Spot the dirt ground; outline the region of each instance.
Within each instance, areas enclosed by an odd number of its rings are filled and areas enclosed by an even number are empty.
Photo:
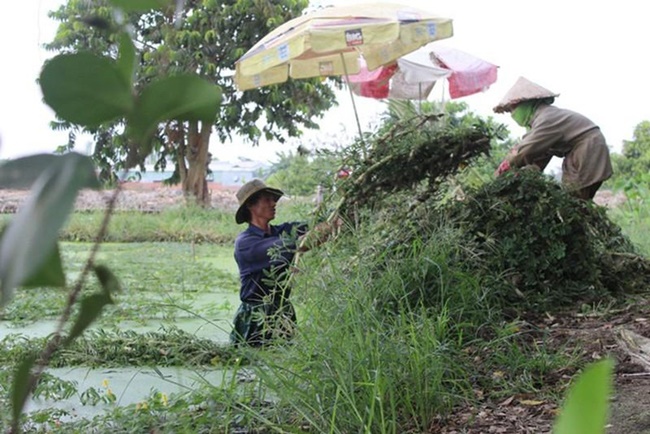
[[[643,299],[622,310],[590,315],[572,314],[560,317],[549,316],[524,323],[524,327],[536,333],[546,332],[551,345],[571,351],[578,351],[584,359],[596,361],[608,356],[616,361],[614,384],[614,394],[611,399],[610,414],[606,433],[611,434],[650,434],[650,372],[646,370],[647,364],[640,363],[623,349],[616,338],[622,330],[629,330],[645,337],[650,337],[650,304]],[[430,433],[452,434],[523,433],[551,433],[553,422],[559,411],[556,405],[535,394],[512,395],[498,402],[488,401],[482,402],[479,406],[460,408],[447,420],[442,421],[431,429]],[[557,372],[555,378],[546,378],[550,382],[567,382],[576,372]]]
[[[145,212],[158,212],[168,208],[183,206],[186,202],[180,186],[166,186],[161,183],[131,182],[121,184],[121,189],[116,206],[116,210],[133,210]],[[237,187],[225,186],[210,182],[208,186],[210,192],[212,208],[228,210],[235,210],[237,206],[235,194]],[[82,190],[79,195],[75,204],[75,210],[82,211],[104,209],[114,190],[97,191],[93,190]],[[15,213],[30,192],[26,190],[0,190],[0,213]]]
[[[622,311],[608,312],[600,316],[587,316],[575,314],[557,318],[549,317],[529,321],[528,326],[533,330],[545,330],[554,344],[572,349],[580,348],[585,358],[596,360],[606,356],[612,356],[616,359],[615,394],[612,398],[607,434],[650,434],[650,372],[622,349],[615,338],[621,329],[631,330],[650,339],[650,305],[644,299]],[[558,412],[557,406],[537,396],[529,395],[515,395],[497,402],[485,400],[478,406],[460,408],[450,417],[432,427],[428,432],[446,434],[480,434],[497,433],[506,434],[551,433],[553,421]],[[159,183],[125,183],[117,204],[117,210],[139,210],[145,212],[157,212],[170,207],[183,206],[184,200],[180,187],[166,187]],[[226,187],[216,184],[210,184],[212,207],[235,211],[237,205],[235,195],[236,187]],[[82,191],[76,203],[76,210],[103,209],[113,191]],[[0,195],[0,213],[14,213],[28,195],[27,191],[1,190]],[[616,207],[625,202],[624,195],[603,191],[597,194],[595,202],[603,206]],[[576,373],[572,372],[558,372],[557,378],[548,380],[565,383]],[[476,391],[479,398],[483,392]]]

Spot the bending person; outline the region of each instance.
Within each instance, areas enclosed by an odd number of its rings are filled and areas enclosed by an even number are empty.
[[[553,156],[563,158],[562,169],[562,184],[577,197],[587,200],[592,199],[604,181],[612,176],[612,166],[607,143],[598,126],[581,114],[553,106],[554,100],[558,95],[524,78],[520,77],[498,105],[493,110],[498,113],[510,112],[514,120],[521,126],[527,129],[521,140],[507,156],[496,171],[497,176],[511,168],[534,165],[543,171]]]

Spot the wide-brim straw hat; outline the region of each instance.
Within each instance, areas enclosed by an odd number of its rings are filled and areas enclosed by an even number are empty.
[[[516,105],[524,101],[559,97],[559,94],[553,92],[543,87],[538,85],[523,77],[519,77],[519,78],[497,106],[492,109],[497,113],[500,113],[512,111]]]
[[[266,191],[276,196],[277,200],[285,194],[281,190],[269,187],[261,179],[254,179],[241,186],[236,194],[237,200],[238,198],[239,207],[235,215],[236,224],[244,223],[247,219],[248,210],[246,207],[246,202],[256,193],[262,191]]]

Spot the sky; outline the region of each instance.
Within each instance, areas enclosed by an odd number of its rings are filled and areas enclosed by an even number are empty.
[[[642,121],[650,119],[650,57],[647,46],[650,36],[647,18],[650,7],[640,0],[594,1],[548,0],[534,3],[517,0],[394,0],[390,2],[411,5],[453,20],[454,36],[435,43],[467,52],[499,66],[497,82],[484,92],[458,99],[467,103],[471,110],[482,116],[493,116],[496,121],[506,124],[515,138],[525,133],[507,114],[496,114],[491,110],[521,75],[559,95],[554,105],[583,113],[599,125],[614,152],[620,152],[623,140],[632,140],[634,128]],[[62,0],[9,0],[4,3],[0,21],[0,52],[2,56],[0,87],[0,160],[41,152],[50,152],[67,141],[66,133],[50,131],[49,122],[54,119],[53,113],[42,101],[42,95],[36,81],[43,63],[52,54],[42,50],[42,45],[52,40],[57,25],[47,17],[47,12],[61,4]],[[349,93],[344,91],[339,94],[339,107],[330,110],[320,122],[321,130],[306,132],[300,141],[310,146],[331,142],[332,136],[354,136],[358,132]],[[298,141],[287,144],[262,143],[258,148],[239,140],[229,144],[211,143],[211,154],[223,161],[233,161],[240,157],[263,161],[275,161],[278,153],[294,151]],[[385,108],[384,102],[356,96],[355,101],[362,128],[367,130]],[[366,1],[312,0],[316,4],[370,3]],[[436,100],[446,97],[443,87],[437,86],[430,98]],[[87,144],[82,140],[78,150],[83,152]]]

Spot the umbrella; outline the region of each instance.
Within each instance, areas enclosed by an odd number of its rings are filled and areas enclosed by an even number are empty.
[[[436,46],[432,44],[401,57],[394,63],[370,71],[362,66],[359,73],[348,77],[351,88],[358,95],[371,98],[426,99],[432,90],[436,82],[442,79],[447,79],[449,86],[449,93],[452,99],[470,95],[486,90],[497,78],[497,66],[460,50],[441,46]]]
[[[235,82],[240,91],[284,82],[290,77],[296,79],[315,77],[339,76],[359,73],[361,60],[370,71],[390,63],[424,45],[435,40],[451,37],[453,33],[451,19],[440,17],[431,13],[405,5],[373,3],[325,8],[288,21],[274,30],[258,42],[236,62]],[[355,115],[360,129],[357,112],[355,106]]]

